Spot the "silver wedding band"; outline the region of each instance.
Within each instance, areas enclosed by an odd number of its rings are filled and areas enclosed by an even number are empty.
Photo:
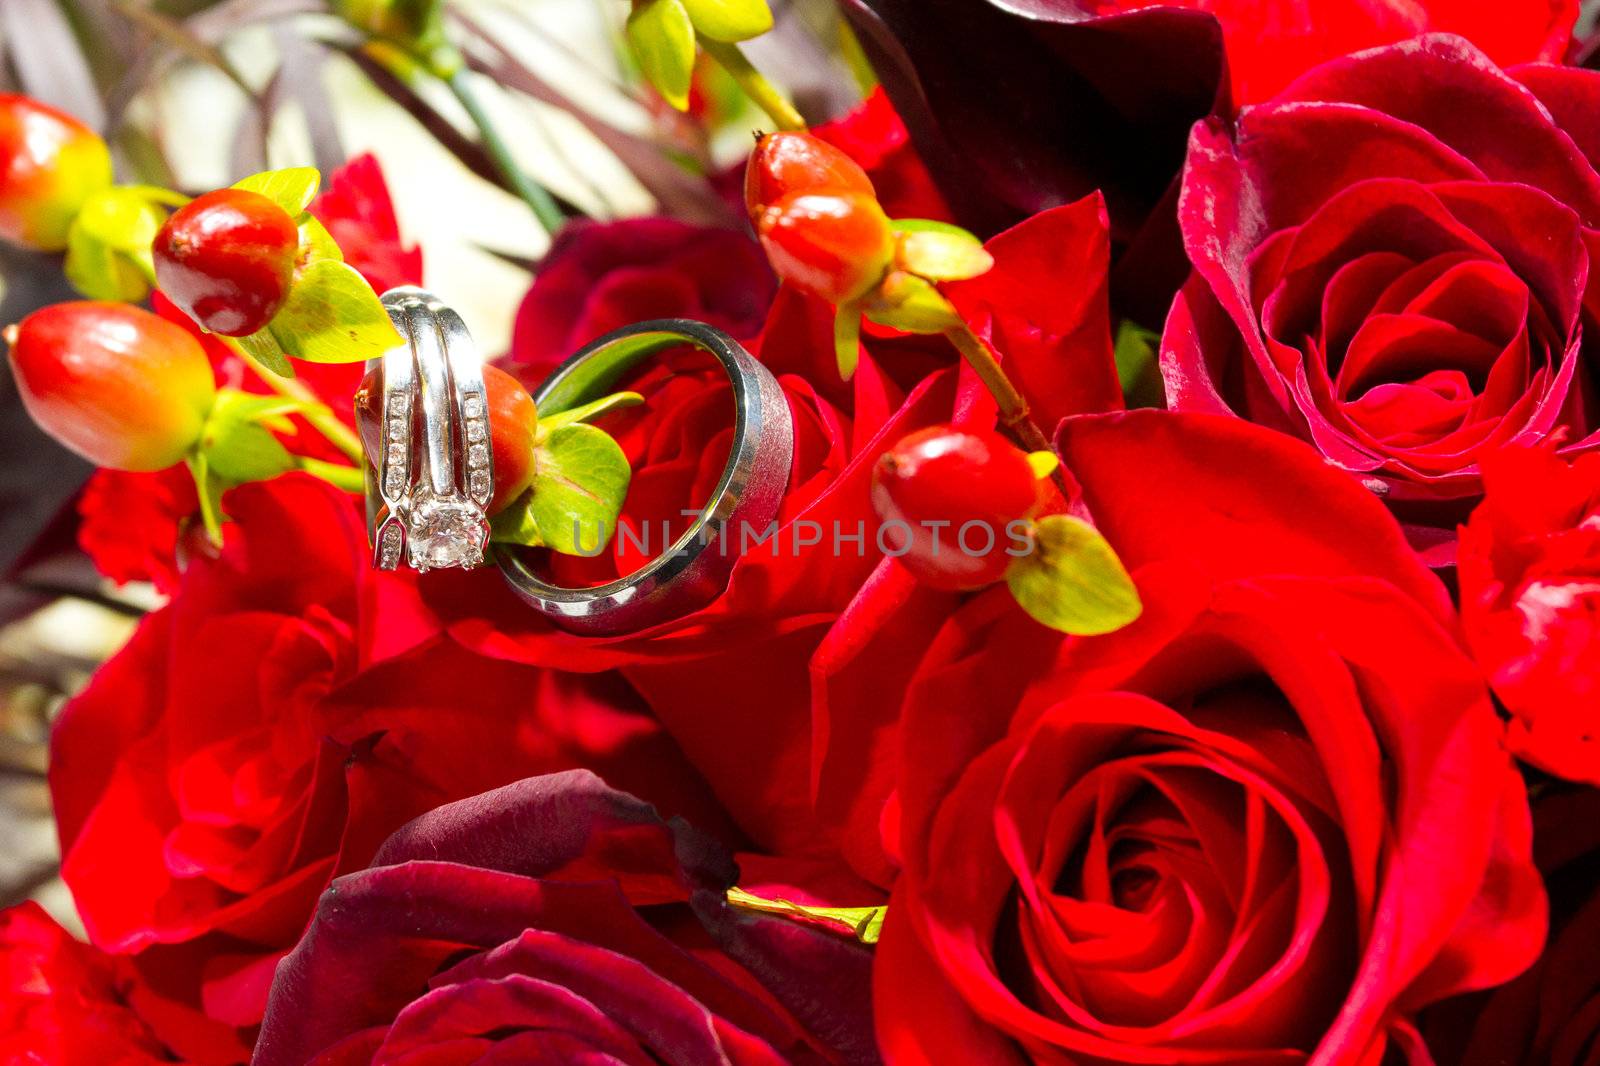
[[[734,407],[734,440],[720,480],[688,529],[670,547],[634,573],[598,587],[571,588],[552,585],[536,575],[518,552],[497,552],[497,562],[507,582],[522,598],[566,630],[591,635],[630,633],[689,614],[714,602],[726,588],[745,538],[725,535],[727,530],[764,529],[776,518],[787,486],[793,451],[792,415],[782,389],[771,373],[723,331],[692,320],[672,319],[644,322],[614,331],[580,350],[553,372],[534,396],[540,415],[568,410],[610,394],[627,374],[653,355],[688,345],[711,354],[731,381]]]
[[[644,361],[667,350],[689,346],[708,352],[730,379],[734,408],[734,439],[718,484],[687,530],[663,552],[634,573],[597,587],[573,588],[553,585],[538,576],[518,549],[497,549],[495,559],[512,590],[563,629],[592,636],[630,633],[684,616],[709,605],[725,591],[745,538],[726,531],[764,530],[777,519],[793,455],[792,415],[775,377],[726,333],[699,322],[671,318],[622,328],[588,345],[556,369],[533,396],[542,418],[603,398]],[[368,528],[377,568],[396,569],[404,559],[416,570],[481,564],[490,534],[486,512],[495,487],[481,359],[460,317],[428,292],[406,286],[384,294],[383,302],[406,344],[367,364],[382,369],[381,449],[367,463]]]

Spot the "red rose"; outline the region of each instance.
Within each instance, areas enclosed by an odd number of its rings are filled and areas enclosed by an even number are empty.
[[[1551,896],[1552,932],[1540,958],[1528,972],[1501,989],[1444,1003],[1426,1018],[1424,1030],[1438,1062],[1447,1066],[1581,1066],[1591,1061],[1600,1043],[1600,971],[1593,963],[1600,950],[1600,897],[1594,872],[1600,860],[1600,791],[1585,789],[1546,793],[1534,807],[1535,855]]]
[[[686,827],[668,827],[652,808],[581,770],[528,780],[435,810],[401,829],[379,849],[371,868],[342,877],[330,887],[307,934],[278,972],[256,1056],[256,1066],[382,1062],[650,1063],[665,1066],[776,1066],[786,1063],[866,1063],[875,1061],[865,999],[871,951],[843,937],[782,919],[732,913],[723,898],[736,872],[724,856]],[[715,952],[708,931],[728,954]]]
[[[1476,0],[1379,0],[1357,4],[1337,0],[1283,5],[1267,1],[1219,6],[1206,0],[1180,0],[1169,5],[1213,12],[1222,27],[1235,102],[1242,105],[1266,100],[1286,87],[1299,75],[1325,61],[1431,31],[1458,34],[1473,42],[1501,65],[1541,61],[1561,62],[1567,53],[1578,16],[1578,0],[1529,0],[1525,3],[1486,5]],[[1148,0],[1090,0],[1089,5],[1099,17],[1165,4]]]
[[[36,904],[31,902],[0,911],[0,1061],[27,1066],[143,1066],[177,1061],[156,1039],[145,1022],[127,1003],[129,976],[119,961],[75,940]]]
[[[183,547],[205,539],[198,521],[198,500],[193,477],[186,466],[180,465],[152,474],[100,469],[86,483],[77,503],[79,519],[78,544],[100,572],[118,584],[134,581],[151,581],[161,593],[171,593],[178,584]]]
[[[423,273],[422,251],[416,246],[406,247],[401,237],[393,203],[379,163],[371,153],[363,153],[328,174],[323,189],[308,209],[323,224],[343,250],[347,262],[358,270],[378,294],[396,286],[421,284]]]
[[[637,218],[608,223],[577,221],[566,224],[541,262],[537,277],[518,310],[506,369],[535,386],[554,368],[587,343],[615,329],[647,319],[681,317],[701,320],[743,340],[756,334],[773,296],[776,284],[759,247],[746,235],[730,230],[697,226],[664,218]]]
[[[1434,35],[1324,65],[1231,125],[1217,120],[1195,128],[1179,212],[1195,271],[1173,308],[1161,349],[1169,402],[1175,409],[1231,413],[1299,436],[1383,496],[1433,563],[1450,562],[1455,528],[1480,493],[1478,461],[1505,444],[1557,438],[1581,447],[1600,426],[1585,399],[1595,349],[1579,323],[1593,310],[1588,283],[1600,219],[1600,146],[1589,123],[1600,96],[1600,74],[1538,65],[1503,72],[1461,38]]]
[[[1513,449],[1484,460],[1485,499],[1462,530],[1458,570],[1465,633],[1493,688],[1512,716],[1507,742],[1514,753],[1546,771],[1570,779],[1600,783],[1600,595],[1600,455],[1586,454],[1570,465],[1545,450]]]
[[[51,785],[62,842],[63,870],[93,943],[108,951],[133,955],[155,994],[169,1004],[174,1030],[158,1029],[172,1046],[201,1061],[232,1061],[244,1054],[276,960],[298,937],[329,877],[364,865],[385,835],[420,810],[533,773],[583,764],[603,768],[632,789],[714,820],[677,753],[615,678],[580,679],[474,655],[404,610],[394,594],[405,579],[374,572],[355,500],[301,474],[231,491],[224,502],[233,518],[220,557],[193,560],[168,607],[147,617],[129,643],[64,710],[52,736]]]
[[[1545,895],[1529,857],[1528,805],[1482,682],[1456,641],[1451,604],[1372,497],[1282,436],[1218,419],[1138,412],[1068,420],[1057,442],[1082,491],[1078,502],[1128,565],[1145,605],[1142,617],[1124,631],[1098,638],[1064,638],[1026,619],[1001,588],[970,601],[947,622],[918,668],[898,723],[897,797],[882,822],[902,861],[876,966],[879,1039],[888,1062],[1378,1063],[1386,1045],[1417,1049],[1412,1013],[1442,996],[1511,979],[1535,957],[1545,929]]]

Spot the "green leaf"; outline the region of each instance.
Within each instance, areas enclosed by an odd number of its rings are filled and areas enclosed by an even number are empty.
[[[1124,320],[1119,326],[1115,339],[1114,356],[1121,387],[1129,407],[1149,407],[1162,408],[1166,407],[1164,389],[1159,369],[1158,355],[1159,335],[1129,320]]]
[[[853,907],[830,907],[800,904],[786,899],[761,897],[737,887],[728,889],[727,898],[730,905],[744,909],[773,914],[798,916],[844,927],[840,932],[847,932],[863,943],[871,945],[879,941],[888,905]]]
[[[1035,477],[1042,480],[1051,476],[1060,464],[1059,458],[1053,451],[1042,450],[1028,453],[1026,457]]]
[[[695,54],[695,32],[687,11],[680,0],[635,0],[626,25],[627,36],[645,78],[671,106],[681,111],[687,111]]]
[[[586,404],[539,419],[538,429],[541,437],[565,425],[581,422],[588,423],[612,411],[640,405],[645,401],[641,394],[629,391],[616,392]]]
[[[298,255],[297,267],[302,270],[313,263],[326,260],[344,262],[344,256],[337,242],[322,223],[310,214],[306,214],[299,224],[300,245]]]
[[[89,299],[137,303],[148,295],[154,275],[151,246],[167,215],[138,188],[117,187],[105,190],[87,201],[70,227],[64,271],[71,285]]]
[[[891,271],[864,305],[867,316],[872,321],[908,332],[923,334],[941,333],[961,323],[956,310],[931,282],[903,271]]]
[[[914,218],[891,219],[891,228],[898,233],[919,233],[924,232],[939,233],[957,237],[964,237],[974,241],[979,239],[968,230],[954,224],[938,220]]]
[[[316,196],[321,180],[320,172],[314,167],[296,167],[258,173],[236,182],[233,187],[258,193],[275,202],[293,218],[298,218]]]
[[[956,234],[933,230],[902,232],[897,239],[897,264],[900,268],[925,279],[936,281],[953,281],[979,276],[993,267],[995,261],[974,235],[963,233]]]
[[[837,308],[833,326],[834,342],[837,364],[841,378],[846,381],[852,378],[857,368],[860,352],[861,308],[852,302]]]
[[[284,428],[283,414],[305,406],[276,396],[258,396],[231,389],[221,389],[200,437],[199,453],[215,476],[231,484],[239,484],[270,479],[297,467],[296,460],[271,432],[271,428]]]
[[[765,33],[773,27],[773,16],[766,0],[680,0],[696,32],[713,40],[731,43],[747,40]]]
[[[349,363],[376,357],[404,343],[374,291],[353,267],[329,258],[311,263],[298,276],[284,305],[267,328],[284,352],[297,358],[319,363]]]
[[[604,431],[584,423],[570,423],[554,429],[536,446],[534,460],[535,476],[529,491],[492,522],[492,538],[501,542],[546,546],[565,555],[594,555],[603,548],[613,534],[631,477],[631,468],[620,446]]]
[[[268,325],[256,333],[242,337],[222,337],[223,342],[245,355],[273,374],[283,378],[293,378],[295,373],[287,355]]]
[[[1035,541],[1032,553],[1015,559],[1007,570],[1007,582],[1019,605],[1034,619],[1051,628],[1074,635],[1099,635],[1119,630],[1140,616],[1142,605],[1135,586],[1112,548],[1093,526],[1069,515],[1051,515],[1037,521],[1034,531]]]

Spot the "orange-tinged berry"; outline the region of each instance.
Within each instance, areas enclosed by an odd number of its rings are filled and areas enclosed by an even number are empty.
[[[158,471],[183,460],[198,439],[216,396],[212,367],[198,340],[182,327],[136,307],[118,303],[79,301],[50,306],[30,314],[8,334],[10,364],[27,411],[46,432],[71,450],[104,467],[130,471]]]
[[[792,194],[767,208],[757,224],[758,235],[777,276],[802,290],[836,305],[848,303],[864,295],[882,280],[894,260],[894,235],[891,223],[874,198],[857,194]]]
[[[844,152],[811,134],[802,132],[777,132],[761,137],[747,164],[744,189],[746,206],[753,220],[758,220],[767,208],[787,196],[806,193],[848,194],[875,197],[873,185],[865,170]]]
[[[112,163],[107,144],[94,131],[70,115],[20,94],[0,94],[0,238],[41,251],[60,251],[66,247],[71,224],[90,197],[110,187],[113,179]]]

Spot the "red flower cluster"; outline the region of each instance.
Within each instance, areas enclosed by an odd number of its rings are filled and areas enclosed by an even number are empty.
[[[82,541],[112,578],[155,577],[169,599],[63,711],[52,736],[51,788],[84,945],[29,906],[0,913],[0,1057],[43,1063],[602,1063],[746,1066],[1090,1066],[1474,1066],[1592,1062],[1600,1031],[1592,957],[1600,948],[1600,434],[1595,255],[1600,243],[1600,74],[1568,66],[1572,5],[1076,3],[849,0],[847,7],[889,90],[816,133],[855,162],[794,132],[763,139],[751,232],[658,218],[568,224],[541,263],[503,366],[530,386],[596,336],[645,318],[696,317],[737,336],[776,378],[794,425],[793,459],[771,540],[745,550],[711,605],[636,633],[578,637],[525,606],[495,572],[375,572],[354,497],[300,473],[231,489],[220,547],[195,534],[193,491],[167,474],[99,474],[83,497]],[[634,572],[681,533],[721,479],[736,432],[732,385],[705,356],[669,349],[623,383],[644,401],[603,416],[633,472],[615,540],[598,556],[538,555],[557,584],[594,586]],[[1042,624],[1018,572],[1000,555],[936,566],[937,534],[889,551],[885,520],[1021,521],[1067,619],[1123,576],[1138,613],[1127,625]],[[373,162],[342,171],[314,208],[378,288],[418,277]],[[1142,362],[1172,410],[1123,410]],[[811,198],[845,203],[871,239],[844,241]],[[312,369],[312,387],[345,406],[356,370]],[[218,380],[234,381],[236,357],[203,335]]]

